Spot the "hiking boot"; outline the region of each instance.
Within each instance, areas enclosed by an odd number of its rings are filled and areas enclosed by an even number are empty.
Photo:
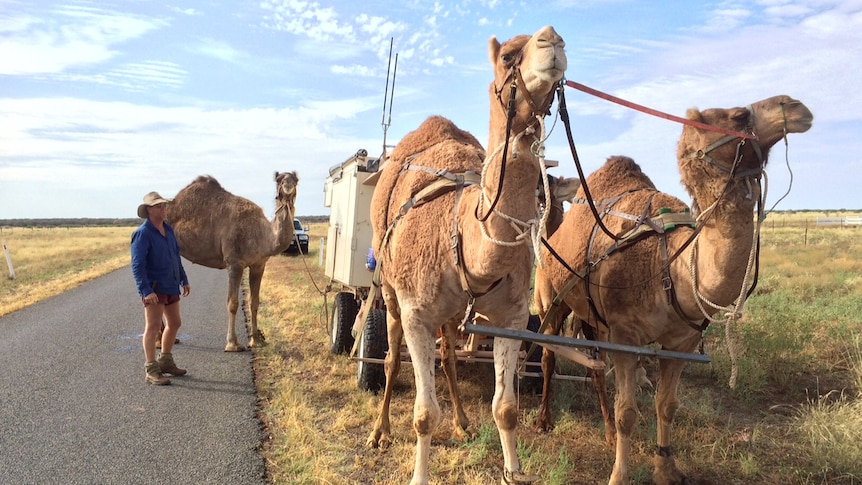
[[[157,361],[159,365],[161,373],[170,374],[176,376],[182,376],[186,374],[188,370],[177,367],[174,361],[171,353],[161,353]]]
[[[172,382],[168,378],[163,376],[158,362],[154,361],[152,362],[148,362],[145,364],[146,376],[146,382],[157,385],[168,385]]]

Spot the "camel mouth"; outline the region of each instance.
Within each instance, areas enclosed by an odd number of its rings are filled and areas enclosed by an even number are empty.
[[[535,73],[536,77],[547,82],[556,82],[562,78],[567,67],[567,57],[565,53],[565,49],[566,43],[552,27],[548,26],[534,34],[535,44],[538,57],[531,70]]]

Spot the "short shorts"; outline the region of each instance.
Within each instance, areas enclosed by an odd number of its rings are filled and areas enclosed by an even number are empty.
[[[159,303],[163,304],[166,306],[172,305],[180,300],[180,295],[170,295],[162,293],[156,293]],[[144,306],[147,306],[148,304],[142,296],[142,302]]]

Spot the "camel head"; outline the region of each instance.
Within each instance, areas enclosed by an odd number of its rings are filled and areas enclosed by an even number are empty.
[[[492,127],[495,122],[495,117],[501,114],[506,117],[512,84],[516,85],[516,101],[517,113],[514,125],[527,123],[534,116],[547,114],[557,85],[563,77],[568,62],[564,50],[566,44],[552,27],[546,26],[532,35],[519,35],[501,44],[492,36],[489,42],[489,55],[494,71],[494,80],[490,86],[492,104],[499,104],[501,110],[492,109]]]
[[[748,140],[691,126],[685,126],[678,144],[678,161],[684,184],[698,206],[704,207],[704,201],[697,200],[699,196],[717,197],[719,191],[731,175],[738,180],[736,185],[744,185],[743,179],[752,176],[758,177],[766,164],[769,150],[788,133],[803,133],[812,126],[813,116],[809,109],[801,102],[784,95],[772,97],[753,103],[747,107],[738,107],[726,109],[717,108],[700,111],[694,108],[687,110],[687,119],[742,133],[757,135],[757,140]],[[720,182],[707,191],[702,190],[709,180]],[[732,166],[739,155],[737,168]]]
[[[571,203],[574,199],[581,185],[581,179],[574,177],[567,178],[560,176],[558,177],[551,177],[550,186],[553,201],[562,205],[562,202],[567,202]]]
[[[276,212],[284,208],[289,210],[287,217],[292,221],[295,212],[294,207],[297,193],[298,177],[295,171],[280,173],[276,171],[274,177],[277,186],[276,195]]]

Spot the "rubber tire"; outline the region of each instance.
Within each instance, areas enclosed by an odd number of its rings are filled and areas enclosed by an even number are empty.
[[[308,244],[303,244],[301,245],[300,246],[301,254],[303,255],[307,255],[309,247]]]
[[[388,345],[386,321],[386,312],[381,309],[372,309],[369,315],[358,346],[357,354],[358,358],[369,358],[384,359],[388,350]],[[357,361],[357,382],[360,389],[376,393],[385,387],[385,372],[384,365]]]
[[[541,375],[537,377],[528,376],[519,378],[519,389],[522,394],[534,394],[539,395],[542,393],[543,381],[541,366],[531,366],[525,366],[525,370],[529,372],[537,372]],[[541,319],[536,315],[531,314],[528,321],[527,330],[533,332],[538,332],[541,325]],[[528,362],[541,364],[542,355],[544,347],[538,346],[529,357]],[[525,341],[523,347],[524,351],[528,351],[532,343]]]
[[[333,306],[330,327],[330,351],[334,354],[346,354],[352,349],[354,342],[354,338],[352,334],[352,329],[358,310],[358,306],[355,298],[353,294],[348,292],[340,292],[336,294]]]

